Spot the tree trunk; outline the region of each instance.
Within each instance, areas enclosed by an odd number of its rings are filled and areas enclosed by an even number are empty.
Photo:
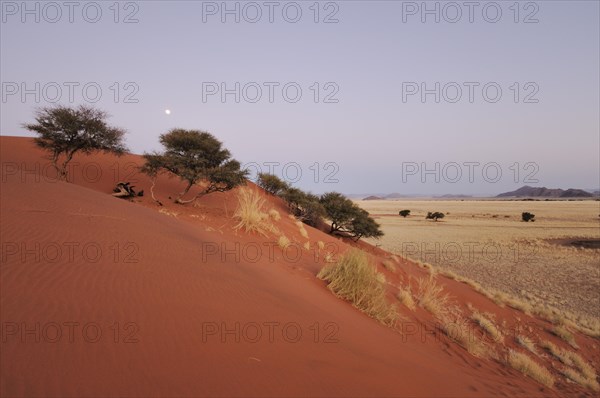
[[[183,201],[182,198],[184,196],[188,193],[191,188],[193,184],[192,182],[188,181],[188,184],[184,190],[178,196],[175,201],[175,203],[181,204],[188,203],[188,202]]]
[[[151,196],[154,201],[160,205],[158,206],[163,206],[163,204],[160,200],[156,199],[155,195],[154,194],[154,189],[156,182],[156,177],[155,177],[153,178],[152,179],[152,184],[150,188]]]

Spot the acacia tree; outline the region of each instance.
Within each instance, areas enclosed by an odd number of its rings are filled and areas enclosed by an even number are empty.
[[[79,152],[87,154],[100,151],[115,154],[119,156],[128,151],[124,141],[125,130],[109,126],[106,121],[108,117],[107,112],[83,105],[76,108],[62,106],[42,108],[35,112],[35,123],[23,124],[23,127],[38,134],[34,141],[41,148],[50,152],[50,158],[60,180],[68,181],[67,168],[75,153]]]
[[[257,176],[257,185],[262,188],[266,191],[273,195],[279,195],[289,188],[289,185],[278,177],[272,174],[264,173],[259,173]]]
[[[362,237],[373,237],[377,238],[383,236],[383,232],[380,229],[380,225],[370,217],[368,212],[362,209],[349,199],[340,193],[330,192],[321,196],[320,201],[325,210],[327,218],[331,221],[330,234],[338,232],[346,233],[358,240]]]
[[[305,223],[315,228],[326,214],[324,207],[319,201],[319,197],[313,194],[305,192],[297,188],[292,187],[288,187],[280,193],[281,198],[287,202],[288,206],[293,214]]]
[[[241,170],[241,164],[236,160],[231,158],[230,152],[223,147],[222,143],[211,134],[207,132],[195,130],[173,129],[167,133],[160,135],[160,141],[166,150],[161,153],[157,152],[143,155],[146,161],[141,170],[153,178],[153,185],[158,174],[165,171],[177,176],[187,183],[185,189],[174,199],[175,203],[184,204],[192,202],[202,196],[214,192],[223,192],[234,188],[245,183],[248,174],[246,170]],[[203,189],[190,199],[183,199],[193,186],[202,181],[208,182]]]
[[[445,217],[444,213],[440,212],[428,212],[426,219],[433,219],[434,221],[438,221],[438,219],[441,219]]]

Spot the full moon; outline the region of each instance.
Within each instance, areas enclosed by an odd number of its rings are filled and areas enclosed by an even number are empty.
[[[170,115],[171,114],[171,110],[170,109],[166,109],[165,112],[166,115]]]

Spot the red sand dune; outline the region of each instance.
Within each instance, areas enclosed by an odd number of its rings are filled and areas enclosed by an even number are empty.
[[[79,156],[75,158],[74,183],[55,182],[42,152],[27,138],[0,137],[2,169],[1,208],[0,316],[2,327],[0,366],[0,396],[140,396],[388,396],[459,397],[518,396],[522,397],[594,395],[587,389],[560,379],[551,390],[494,360],[476,358],[438,332],[434,336],[433,319],[423,310],[403,313],[405,325],[414,325],[414,333],[403,335],[372,320],[347,303],[335,297],[315,275],[323,265],[313,250],[304,252],[297,261],[289,261],[278,247],[273,247],[274,238],[251,235],[235,230],[232,215],[237,203],[235,192],[217,193],[202,197],[198,207],[175,205],[167,198],[182,189],[178,179],[160,178],[156,191],[168,210],[179,213],[176,217],[159,213],[149,194],[150,181],[132,166],[141,164],[140,156],[128,155],[118,158],[107,155]],[[442,278],[448,291],[462,304],[469,302],[513,324],[519,320],[534,322],[543,334],[547,324],[508,308],[501,308],[463,284]],[[283,215],[277,227],[293,240],[303,243],[297,227],[285,214],[287,208],[279,200],[265,195],[266,201]],[[120,180],[131,181],[146,194],[132,202],[111,197],[112,188]],[[392,284],[423,273],[422,268],[404,261],[397,275],[381,269]],[[580,353],[598,366],[597,340],[577,335]],[[319,240],[336,245],[343,252],[349,245],[306,225],[312,244]],[[379,263],[389,254],[363,243],[358,243]],[[251,251],[236,258],[236,244]],[[562,346],[566,345],[552,336],[544,337]]]

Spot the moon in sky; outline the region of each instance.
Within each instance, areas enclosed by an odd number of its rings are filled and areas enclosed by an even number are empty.
[[[166,109],[165,112],[166,115],[170,115],[171,114],[171,110],[170,109]]]

